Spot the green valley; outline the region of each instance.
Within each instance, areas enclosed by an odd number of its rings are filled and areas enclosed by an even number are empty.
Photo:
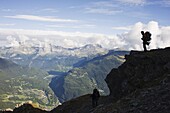
[[[13,108],[21,105],[26,102],[30,102],[38,107],[42,108],[43,109],[50,109],[55,106],[59,103],[57,98],[55,97],[53,92],[52,91],[49,87],[48,84],[50,81],[48,73],[44,71],[32,68],[23,67],[16,64],[10,61],[0,58],[0,103],[0,109]]]

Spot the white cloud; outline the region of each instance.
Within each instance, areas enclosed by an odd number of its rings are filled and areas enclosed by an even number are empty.
[[[170,7],[170,0],[156,0],[152,1],[146,0],[148,1],[144,3],[147,5],[152,5],[150,6],[154,5],[157,5],[163,7]]]
[[[123,12],[120,10],[116,10],[104,8],[86,8],[86,13],[96,13],[101,14],[112,15]]]
[[[29,40],[29,37],[24,35],[19,35],[19,37],[20,43],[25,44],[26,44],[26,41]]]
[[[170,7],[170,0],[158,0],[156,1],[148,1],[148,3],[146,4],[151,5],[159,5],[163,7]]]
[[[46,27],[53,28],[65,28],[69,26],[64,25],[45,25]]]
[[[54,12],[54,13],[59,12],[58,10],[50,8],[44,8],[46,9],[42,9],[41,11]]]
[[[134,5],[144,5],[146,2],[146,0],[116,0],[118,1],[125,4]]]
[[[159,22],[151,21],[147,24],[144,24],[140,22],[136,23],[128,33],[125,33],[120,36],[126,43],[126,45],[124,45],[124,48],[134,49],[139,50],[143,50],[142,46],[142,42],[141,37],[142,37],[140,32],[143,30],[144,31],[150,31],[152,35],[151,38],[152,38],[151,42],[149,46],[150,49],[162,48],[170,46],[170,42],[169,38],[170,34],[170,26],[164,27],[160,27],[158,23]]]
[[[14,26],[16,24],[12,23],[0,23],[0,26]]]
[[[40,13],[58,13],[59,11],[59,10],[51,8],[46,8],[42,9],[37,9],[33,12]]]
[[[9,43],[9,46],[13,46],[18,47],[19,45],[19,43],[16,39],[16,38],[10,35],[11,36],[7,36],[6,38]]]
[[[64,45],[69,48],[80,46],[78,43],[73,41],[73,40],[65,38],[63,41],[63,45]]]
[[[17,40],[20,42],[24,42],[25,44],[28,42],[36,42],[32,40],[34,39],[35,40],[35,38],[40,41],[36,41],[39,45],[39,46],[44,44],[42,44],[46,39],[50,40],[49,42],[56,45],[66,47],[70,47],[68,48],[75,47],[79,47],[88,44],[99,44],[106,48],[112,48],[119,47],[120,44],[122,46],[123,41],[116,36],[112,35],[107,35],[94,33],[90,33],[72,32],[52,31],[37,30],[33,30],[15,29],[0,29],[0,34],[1,34],[4,36],[12,35],[13,36],[15,41]],[[16,44],[16,41],[15,43],[12,44]],[[7,37],[2,37],[5,38]],[[19,37],[20,39],[17,38]],[[14,42],[13,40],[12,42]],[[25,39],[22,39],[23,38]]]
[[[113,30],[123,30],[127,31],[131,30],[132,26],[120,26],[118,27],[112,27]]]
[[[54,25],[46,25],[46,27],[53,28],[71,28],[75,29],[86,28],[95,28],[96,26],[97,25],[89,24],[85,24],[79,25],[81,24],[77,25],[56,25],[52,24]]]
[[[162,2],[158,2],[163,6],[166,7],[170,7],[170,0],[163,0]]]
[[[64,19],[57,18],[51,17],[36,16],[34,15],[16,15],[14,16],[5,16],[3,17],[10,18],[20,19],[29,20],[39,21],[52,22],[78,22],[78,20]]]
[[[85,13],[94,13],[98,14],[113,15],[119,13],[123,12],[122,11],[119,7],[112,2],[106,1],[108,2],[104,1],[99,1],[101,2],[95,2],[89,6],[85,8]]]
[[[6,12],[12,12],[14,10],[10,9],[1,9],[1,11]]]
[[[15,34],[26,35],[30,35],[35,36],[40,35],[44,36],[53,35],[65,36],[72,37],[79,37],[77,36],[83,37],[87,37],[98,36],[102,36],[105,34],[90,33],[73,32],[69,32],[57,31],[53,31],[39,30],[32,30],[18,29],[0,29],[0,33],[3,34]]]
[[[103,46],[105,48],[111,48],[109,49],[119,48],[127,50],[143,50],[141,37],[142,37],[141,33],[142,29],[144,31],[150,31],[152,35],[151,38],[152,38],[151,42],[149,46],[150,49],[162,48],[170,46],[170,42],[169,38],[170,34],[170,26],[161,26],[157,23],[159,22],[151,21],[146,24],[139,22],[131,26],[131,29],[125,33],[117,35],[110,35],[91,33],[72,32],[52,31],[36,30],[32,30],[14,29],[16,30],[10,29],[0,29],[0,38],[1,40],[3,35],[3,40],[7,38],[12,44],[18,46],[19,42],[25,43],[27,46],[28,42],[30,42],[36,45],[41,46],[48,42],[48,43],[53,44],[60,46],[72,48],[70,47],[79,47],[88,44],[99,44]],[[14,38],[9,37],[7,36],[11,36]]]
[[[93,4],[94,6],[105,7],[113,7],[113,8],[118,6],[112,3],[114,2],[110,1],[100,1],[98,2],[94,2]]]

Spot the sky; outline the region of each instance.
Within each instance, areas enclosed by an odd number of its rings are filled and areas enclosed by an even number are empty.
[[[7,40],[9,44],[18,46],[18,41],[24,41],[31,40],[38,41],[43,40],[49,43],[54,43],[57,45],[68,47],[77,47],[82,46],[86,44],[99,44],[109,49],[120,48],[129,50],[133,49],[142,50],[140,30],[149,31],[152,33],[152,42],[150,46],[151,49],[160,48],[166,47],[170,45],[169,37],[170,33],[170,17],[169,13],[170,9],[170,0],[0,0],[0,45],[7,44],[2,41]],[[15,37],[14,34],[20,35]]]

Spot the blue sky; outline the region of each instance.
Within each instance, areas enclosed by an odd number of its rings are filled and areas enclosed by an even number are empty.
[[[129,27],[133,25],[138,22],[147,23],[150,21],[155,21],[159,23],[159,25],[166,26],[170,26],[170,18],[169,14],[170,8],[170,0],[0,0],[0,28],[21,29],[26,29],[49,30],[56,30],[68,32],[73,32],[77,31],[82,32],[98,33],[107,34],[114,34],[122,32],[129,29]]]

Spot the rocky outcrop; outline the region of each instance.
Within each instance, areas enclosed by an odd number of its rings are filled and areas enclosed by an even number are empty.
[[[22,107],[16,108],[14,109],[13,113],[46,113],[48,112],[37,108],[35,108],[30,104],[25,104],[21,106]]]
[[[46,113],[48,112],[37,108],[35,108],[30,104],[23,104],[23,105],[17,108],[16,108],[12,111],[0,111],[0,113]]]
[[[132,51],[129,56],[128,54],[125,58],[126,58],[126,62],[117,69],[113,69],[108,75],[106,79],[106,81],[110,90],[110,97],[116,102],[109,104],[109,105],[102,108],[102,112],[99,108],[96,112],[93,113],[103,113],[103,109],[107,109],[107,110],[115,113],[142,113],[169,113],[170,109],[170,94],[170,48],[165,48],[167,49],[152,50],[148,52],[142,52]],[[108,108],[113,108],[109,110],[108,109]]]
[[[145,52],[131,51],[130,55],[127,55],[125,56],[126,62],[125,62],[120,66],[116,69],[112,69],[112,70],[108,75],[106,79],[106,81],[110,90],[110,96],[114,97],[117,100],[139,89],[141,89],[154,86],[156,85],[160,85],[160,82],[164,79],[168,77],[170,73],[170,48],[165,48],[167,49],[154,50],[148,51],[150,52]]]

